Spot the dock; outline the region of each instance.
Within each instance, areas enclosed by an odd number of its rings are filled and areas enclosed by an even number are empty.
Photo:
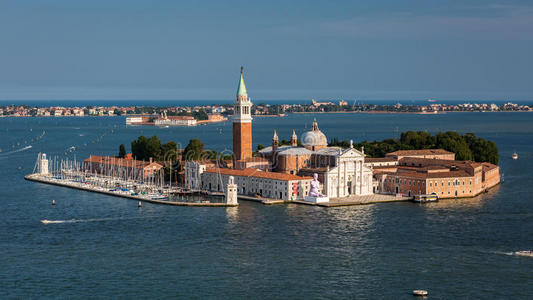
[[[40,175],[41,174],[31,174],[24,177],[26,180],[31,181],[64,187],[103,194],[112,196],[125,198],[150,203],[167,205],[178,206],[193,206],[197,207],[201,206],[208,207],[227,207],[238,206],[238,204],[217,203],[209,202],[188,202],[166,201],[157,199],[153,199],[146,195],[133,195],[130,193],[118,190],[112,191],[108,189],[92,185],[79,182],[70,181],[65,179],[57,179],[53,177]]]

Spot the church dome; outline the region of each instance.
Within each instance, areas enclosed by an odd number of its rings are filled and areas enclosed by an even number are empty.
[[[304,132],[301,137],[302,145],[307,148],[311,148],[313,150],[324,147],[327,147],[328,144],[326,136],[318,129],[318,126],[316,120],[313,123],[313,127],[311,131]]]

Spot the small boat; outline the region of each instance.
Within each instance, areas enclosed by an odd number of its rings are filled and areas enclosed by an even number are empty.
[[[514,252],[514,255],[520,256],[533,257],[533,251],[529,250],[526,250],[522,251],[518,251]]]
[[[424,297],[428,295],[428,291],[424,290],[413,290],[413,292],[412,292],[414,296],[420,296]]]
[[[438,196],[434,194],[430,194],[428,195],[416,195],[413,199],[414,202],[419,203],[436,202],[438,201]]]
[[[512,159],[515,160],[519,159],[518,158],[518,155],[515,151],[512,155]]]

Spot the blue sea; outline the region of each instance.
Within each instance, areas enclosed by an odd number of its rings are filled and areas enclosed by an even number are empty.
[[[186,128],[125,127],[125,117],[41,118],[0,118],[0,298],[109,298],[324,299],[412,299],[412,289],[426,289],[433,299],[531,299],[533,292],[533,258],[511,256],[512,251],[533,250],[533,113],[450,113],[434,115],[390,114],[300,114],[277,118],[254,118],[253,141],[268,146],[275,128],[281,138],[289,139],[294,128],[298,135],[310,128],[314,117],[329,140],[334,137],[359,141],[398,137],[402,131],[411,130],[472,132],[498,144],[504,182],[486,194],[470,199],[444,200],[432,204],[395,203],[333,208],[293,205],[265,206],[257,203],[241,202],[239,207],[230,208],[161,206],[146,203],[139,209],[135,201],[25,181],[22,176],[33,171],[37,153],[45,151],[50,157],[85,159],[89,154],[116,155],[120,144],[128,144],[140,135],[157,135],[164,141],[174,140],[184,146],[192,138],[199,137],[211,150],[231,150],[231,122]],[[63,221],[58,223],[43,225],[41,219]],[[519,155],[518,161],[510,158],[515,150]],[[74,145],[77,151],[66,151]]]

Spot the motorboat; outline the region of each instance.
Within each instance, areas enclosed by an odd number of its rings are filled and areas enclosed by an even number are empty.
[[[529,250],[526,250],[522,251],[518,251],[514,252],[514,255],[520,256],[533,257],[533,251]]]
[[[515,151],[512,155],[512,159],[515,160],[519,159],[518,158],[518,155]]]
[[[437,202],[438,200],[438,196],[434,194],[430,194],[426,195],[415,195],[415,197],[413,199],[414,202],[418,203]]]

